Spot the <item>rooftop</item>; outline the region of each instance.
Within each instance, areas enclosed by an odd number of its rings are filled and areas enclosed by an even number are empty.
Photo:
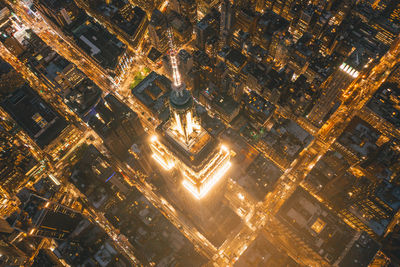
[[[236,68],[240,68],[244,65],[246,61],[246,57],[238,50],[234,48],[232,50],[231,48],[227,54],[226,54],[225,58],[227,62],[231,64]]]
[[[2,106],[13,118],[32,139],[37,143],[39,147],[43,148],[51,143],[55,139],[56,139],[68,124],[61,116],[27,85],[23,85],[5,98],[1,103]]]
[[[117,174],[105,159],[103,155],[92,145],[80,148],[82,149],[79,153],[79,160],[73,167],[70,179],[73,184],[83,193],[96,208],[101,208],[112,195],[110,191],[106,188],[105,183],[114,176]]]
[[[77,43],[88,55],[92,57],[104,68],[110,70],[115,70],[119,62],[119,58],[126,50],[125,45],[117,39],[115,35],[110,34],[107,30],[88,16],[84,16],[78,20],[73,22],[69,27]]]
[[[278,213],[279,220],[286,224],[309,246],[329,263],[332,264],[337,260],[344,251],[346,246],[350,243],[355,233],[355,231],[348,226],[338,217],[325,207],[319,201],[308,194],[305,190],[298,188],[282,206]]]
[[[299,266],[293,259],[283,252],[282,252],[274,245],[270,243],[266,237],[265,238],[261,232],[257,237],[245,251],[239,259],[235,264],[234,267],[260,266],[277,266],[294,267]]]
[[[354,117],[348,126],[342,134],[337,140],[341,144],[347,148],[353,153],[359,157],[365,157],[369,155],[373,151],[377,149],[377,142],[381,134],[380,132],[375,129],[369,124],[358,117]]]
[[[163,54],[156,49],[157,48],[152,47],[147,57],[154,63],[158,62],[158,61],[162,55]]]
[[[135,35],[143,19],[147,19],[146,14],[141,8],[137,6],[133,6],[129,3],[122,0],[112,1],[111,4],[106,4],[105,2],[101,2],[101,4],[94,7],[96,9],[111,20],[111,22],[119,27],[126,33],[132,36]]]
[[[75,87],[71,91],[66,97],[66,102],[69,107],[78,115],[85,120],[87,120],[90,112],[98,104],[101,99],[102,92],[100,88],[90,80],[87,78],[80,83],[80,84]]]
[[[121,102],[112,94],[108,94],[108,95],[104,97],[104,101],[99,102],[91,111],[91,116],[89,120],[89,124],[98,134],[104,138],[108,136],[112,130],[118,128],[123,120],[129,117],[137,117],[138,115],[134,112],[125,104]]]
[[[250,164],[246,171],[247,175],[243,177],[239,178],[238,183],[244,187],[249,193],[259,201],[263,201],[267,194],[272,191],[276,182],[283,173],[278,166],[277,166],[272,162],[264,157],[263,155],[259,154],[255,160]]]
[[[396,127],[400,127],[400,86],[396,83],[383,83],[379,88],[374,95],[370,100],[367,105],[371,110]]]
[[[306,131],[295,122],[291,120],[280,118],[278,118],[275,122],[271,129],[268,131],[263,139],[266,142],[276,150],[280,154],[290,160],[292,160],[313,140],[313,136]]]
[[[132,94],[144,105],[154,114],[158,117],[163,115],[166,111],[168,112],[166,117],[164,116],[161,118],[166,119],[169,115],[169,111],[167,103],[170,94],[171,88],[171,81],[164,76],[159,74],[155,72],[152,72],[134,88],[132,90]]]
[[[260,124],[262,125],[271,117],[275,110],[275,106],[273,104],[266,100],[255,92],[251,91],[249,94],[245,94],[243,100],[244,103],[246,107],[246,109],[251,115],[251,119],[255,120],[255,122]]]
[[[345,256],[340,262],[338,266],[340,267],[355,266],[369,266],[376,254],[380,248],[380,244],[373,240],[366,232],[362,232],[355,236],[354,242]]]
[[[206,163],[206,159],[210,159],[215,153],[217,146],[217,141],[203,129],[197,136],[190,144],[190,146],[188,146],[179,141],[171,132],[169,129],[170,125],[170,121],[168,121],[161,124],[157,129],[161,136],[161,140],[164,145],[168,147],[168,148],[178,159],[182,161],[188,166],[194,169],[200,169]]]

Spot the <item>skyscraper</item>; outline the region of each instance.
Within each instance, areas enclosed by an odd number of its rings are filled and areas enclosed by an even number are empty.
[[[221,5],[220,30],[221,46],[227,45],[229,40],[230,35],[233,22],[233,12],[232,7],[229,0],[224,0]]]
[[[197,4],[195,0],[172,0],[169,5],[170,5],[173,10],[182,15],[188,17],[188,18],[193,25],[197,22]]]
[[[88,122],[91,127],[96,131],[103,140],[105,145],[113,154],[121,159],[125,159],[128,155],[128,151],[135,142],[143,135],[144,131],[137,114],[131,110],[128,106],[119,100],[113,95],[110,94],[104,97],[104,102],[99,103],[93,110],[94,116],[91,117]]]
[[[177,54],[172,39],[172,34],[169,30],[170,52],[169,50],[171,63],[173,80],[172,91],[169,98],[170,118],[168,121],[164,122],[157,128],[158,136],[153,136],[151,140],[151,146],[153,153],[153,158],[167,171],[180,170],[180,174],[170,175],[174,184],[181,185],[196,199],[200,200],[206,196],[222,178],[231,165],[230,160],[230,150],[226,147],[220,144],[208,133],[203,128],[200,123],[200,119],[196,114],[194,99],[182,81],[177,62]]]
[[[162,52],[165,52],[168,48],[168,40],[166,35],[165,32],[167,28],[167,20],[165,16],[162,12],[157,9],[154,9],[151,16],[150,22],[148,27],[150,40],[153,47]]]
[[[325,122],[341,103],[341,96],[343,92],[360,74],[370,59],[367,54],[365,54],[363,49],[356,49],[345,62],[343,62],[340,66],[321,86],[321,97],[311,111],[308,117],[310,121],[316,125],[320,125]]]
[[[34,2],[34,3],[38,10],[39,10],[45,14],[54,21],[58,25],[62,27],[69,25],[79,16],[81,15],[81,10],[76,4],[73,0],[58,1],[40,0]]]
[[[59,239],[64,239],[68,237],[77,226],[82,219],[82,214],[65,206],[34,194],[30,194],[29,199],[25,202],[17,220],[14,222],[13,227],[20,231],[24,232],[30,235],[35,236],[45,237]]]

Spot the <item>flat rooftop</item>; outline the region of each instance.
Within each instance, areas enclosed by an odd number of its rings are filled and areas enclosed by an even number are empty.
[[[394,83],[385,83],[380,86],[378,90],[370,100],[367,105],[371,110],[392,124],[396,127],[400,127],[400,88],[398,84]]]
[[[71,31],[77,43],[85,52],[96,60],[102,67],[106,69],[115,70],[119,62],[119,58],[126,50],[126,46],[104,28],[100,24],[96,23],[93,19],[87,16],[83,16],[80,20],[74,21],[71,25]]]
[[[1,105],[12,117],[31,138],[36,142],[39,147],[43,148],[48,145],[59,136],[64,129],[68,125],[64,118],[62,117],[50,106],[31,88],[26,84],[25,84],[6,97],[1,103]]]

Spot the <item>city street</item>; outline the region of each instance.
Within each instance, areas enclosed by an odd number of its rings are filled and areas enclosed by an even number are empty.
[[[84,214],[103,229],[115,243],[119,252],[129,258],[132,265],[140,265],[135,252],[135,247],[107,219],[104,214],[96,210],[79,190],[64,178],[64,173],[69,159],[82,144],[92,144],[106,156],[112,167],[120,173],[129,188],[135,187],[191,242],[199,253],[209,260],[209,266],[233,266],[258,236],[262,235],[278,249],[285,252],[303,266],[329,266],[319,253],[313,250],[300,238],[292,233],[276,216],[283,205],[299,187],[305,187],[302,183],[320,159],[334,146],[339,147],[335,142],[346,128],[354,117],[358,116],[386,135],[395,138],[400,138],[400,130],[377,115],[365,106],[378,89],[385,81],[396,64],[400,63],[400,39],[396,38],[390,49],[370,71],[367,76],[361,75],[344,90],[342,96],[342,103],[321,128],[315,126],[304,117],[296,116],[288,109],[277,104],[274,116],[286,118],[295,122],[313,137],[312,141],[300,151],[294,160],[278,152],[264,140],[260,139],[252,144],[246,143],[251,149],[233,152],[244,153],[243,166],[236,166],[239,173],[252,162],[259,152],[278,167],[283,173],[262,201],[258,201],[238,183],[229,177],[224,194],[224,200],[232,211],[241,218],[241,224],[229,233],[222,245],[216,246],[196,227],[189,217],[159,194],[144,173],[134,169],[126,163],[111,155],[100,136],[69,108],[59,94],[45,85],[44,80],[16,57],[0,42],[0,56],[20,73],[36,92],[63,117],[77,134],[69,140],[60,141],[68,144],[68,150],[56,163],[47,152],[40,149],[24,132],[19,131],[18,138],[24,141],[36,158],[44,159],[47,174],[51,174],[58,178],[64,186],[71,190],[71,194],[80,199],[89,207]],[[161,122],[152,114],[150,110],[134,97],[130,87],[137,73],[147,68],[155,72],[140,49],[143,42],[148,41],[147,33],[136,49],[125,41],[133,55],[132,60],[118,83],[90,56],[79,47],[74,40],[50,21],[38,13],[27,12],[29,8],[24,1],[15,1],[7,0],[8,4],[13,7],[27,29],[31,29],[50,47],[60,55],[77,66],[85,75],[100,87],[103,97],[110,93],[137,113],[148,137],[156,133],[155,129]],[[85,0],[78,0],[79,5],[99,20],[102,25],[121,39],[121,34],[105,18],[93,13]],[[399,223],[400,212],[396,212],[395,219],[387,228],[392,229]],[[188,50],[194,50],[192,39],[184,47]],[[39,246],[50,247],[52,243],[46,241]],[[0,116],[11,118],[1,109]],[[232,126],[225,122],[229,132]],[[232,150],[239,149],[234,143]],[[187,119],[191,127],[192,120]]]

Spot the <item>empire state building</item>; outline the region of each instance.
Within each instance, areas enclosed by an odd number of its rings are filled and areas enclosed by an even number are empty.
[[[157,127],[157,135],[152,136],[150,145],[153,152],[152,157],[158,162],[161,167],[167,171],[177,171],[179,175],[176,180],[176,183],[181,183],[185,189],[193,195],[196,199],[203,199],[225,175],[231,165],[230,158],[232,152],[227,147],[222,145],[201,126],[200,119],[196,114],[194,100],[191,94],[186,88],[185,84],[181,81],[181,77],[179,72],[177,58],[177,52],[173,45],[171,33],[169,31],[170,45],[170,49],[169,53],[173,76],[172,91],[169,98],[170,116],[169,120],[163,123]]]

